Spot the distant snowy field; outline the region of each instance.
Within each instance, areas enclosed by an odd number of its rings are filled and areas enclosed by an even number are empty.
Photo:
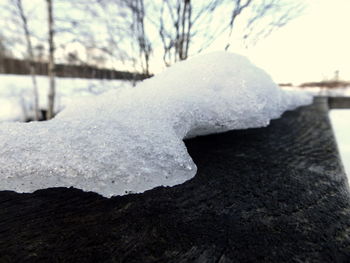
[[[313,95],[314,96],[320,96],[339,97],[350,97],[350,86],[336,88],[328,89],[317,87],[304,87],[306,88],[295,87],[291,86],[293,87],[282,87],[282,89],[287,90],[301,90],[306,91]]]
[[[349,110],[345,110],[341,109],[343,110],[331,110],[330,112],[330,116],[335,134],[342,160],[345,167],[345,170],[347,174],[349,179],[350,179],[350,108]]]
[[[8,75],[0,74],[0,122],[7,121],[20,121],[24,119],[25,115],[32,115],[33,106],[33,91],[32,80],[30,76],[18,75]],[[82,79],[78,78],[56,78],[56,111],[60,110],[73,101],[78,98],[98,95],[110,90],[133,86],[131,81],[117,80]],[[41,109],[47,109],[47,95],[49,84],[49,79],[45,76],[37,76],[37,80],[39,92],[39,103]]]

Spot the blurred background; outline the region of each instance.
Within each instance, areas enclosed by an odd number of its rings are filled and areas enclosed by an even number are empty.
[[[0,122],[9,121],[26,121],[50,119],[58,112],[74,99],[84,96],[95,96],[108,90],[135,86],[137,82],[159,72],[177,62],[198,54],[219,50],[225,50],[242,54],[250,58],[252,62],[265,69],[282,88],[307,90],[317,95],[330,96],[349,96],[350,76],[350,38],[348,33],[350,4],[349,0],[213,0],[203,1],[181,0],[0,0]],[[350,116],[348,110],[338,110],[331,113],[343,158],[350,155],[350,141],[347,132],[350,128],[348,123]],[[341,127],[342,133],[335,126]]]

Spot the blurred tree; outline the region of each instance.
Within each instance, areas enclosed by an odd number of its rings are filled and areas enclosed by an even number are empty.
[[[39,62],[44,62],[45,59],[44,58],[45,48],[43,44],[37,44],[34,48],[34,56],[35,60],[37,60]]]
[[[0,34],[0,58],[11,57],[12,57],[12,55],[6,44],[6,41],[4,37]]]
[[[242,41],[247,45],[253,45],[276,29],[285,25],[299,14],[303,8],[301,0],[212,0],[204,1],[182,0],[55,0],[50,3],[55,5],[55,37],[56,59],[58,63],[78,63],[71,55],[76,53],[81,65],[87,64],[93,66],[104,66],[120,70],[121,67],[128,70],[141,71],[148,75],[154,65],[159,65],[159,60],[163,59],[165,65],[169,66],[177,61],[183,60],[206,49],[212,45],[228,50],[238,41]],[[30,23],[31,31],[35,31],[36,38],[31,37],[36,45],[41,45],[47,48],[46,31],[41,30],[40,26],[34,26]],[[39,5],[32,10],[35,15],[37,25],[41,25],[43,11],[41,5],[47,1],[26,1],[26,5]],[[9,3],[15,3],[20,0],[8,0]],[[11,35],[15,35],[15,29]]]
[[[78,53],[75,51],[71,51],[73,52],[69,52],[66,56],[66,59],[68,63],[68,64],[75,65],[79,65],[80,60],[79,57]]]
[[[340,74],[339,75],[340,71],[339,70],[335,70],[333,79],[335,80],[333,81],[339,81],[340,80],[340,76],[339,78]]]
[[[54,117],[54,112],[55,92],[56,94],[55,87],[55,66],[54,53],[55,49],[54,40],[54,28],[53,11],[52,0],[46,0],[47,4],[48,24],[48,29],[49,35],[48,39],[49,49],[48,70],[49,82],[48,103],[47,114],[47,118],[48,120]]]
[[[56,29],[60,34],[56,39],[60,44],[57,48],[66,49],[67,54],[64,58],[68,59],[68,53],[77,53],[80,64],[100,67],[105,66],[116,69],[121,69],[116,67],[124,65],[129,68],[133,65],[135,55],[133,48],[134,41],[131,41],[132,28],[131,25],[132,16],[126,3],[121,0],[88,0],[80,1],[58,0],[57,9],[61,9],[56,12],[57,16],[55,20],[57,23]]]
[[[233,30],[236,17],[236,13],[241,14],[246,9],[247,14],[243,38],[247,44],[251,44],[253,45],[261,39],[267,37],[275,30],[286,25],[292,20],[301,15],[306,6],[304,2],[299,0],[246,0],[245,4],[242,0],[235,0],[236,4],[233,10],[230,22],[230,31],[229,36],[231,36]]]
[[[163,0],[160,6],[160,17],[159,21],[152,22],[158,27],[159,35],[163,44],[164,54],[163,58],[166,65],[169,65],[176,61],[186,59],[190,54],[190,48],[192,48],[192,53],[198,53],[210,46],[215,41],[227,31],[228,39],[224,49],[228,50],[232,42],[231,38],[237,26],[244,34],[242,38],[247,42],[251,41],[255,43],[259,39],[268,35],[275,29],[283,26],[298,15],[303,8],[300,1],[280,0],[214,0],[201,2],[188,0]]]
[[[301,0],[212,0],[204,1],[182,0],[94,0],[78,1],[56,0],[62,3],[70,4],[72,8],[67,8],[67,12],[63,12],[66,16],[58,21],[60,26],[65,25],[64,33],[72,35],[72,41],[80,43],[85,46],[87,54],[93,50],[93,55],[87,55],[86,64],[91,57],[103,56],[107,65],[113,65],[116,61],[126,63],[126,67],[132,65],[144,73],[149,74],[153,60],[162,57],[165,65],[169,66],[177,61],[186,59],[190,56],[206,49],[216,41],[220,41],[222,48],[228,50],[237,39],[232,38],[240,34],[240,38],[247,45],[253,45],[260,39],[267,36],[276,29],[285,25],[299,14],[303,8]],[[94,63],[98,63],[97,59]]]
[[[134,37],[137,41],[140,59],[144,74],[149,75],[149,63],[150,57],[152,50],[152,45],[150,41],[147,36],[145,28],[145,15],[146,15],[145,11],[144,0],[134,0],[130,1],[126,1],[126,2],[131,10],[132,14],[132,28]]]
[[[5,44],[4,38],[0,35],[0,73],[6,72],[5,71],[4,58],[9,57],[10,57],[10,54]]]
[[[159,32],[162,42],[164,51],[163,54],[163,60],[168,67],[173,62],[187,59],[188,55],[190,42],[192,37],[192,29],[195,21],[192,15],[193,11],[193,6],[190,0],[176,1],[166,0],[162,3],[160,11]],[[207,13],[214,9],[219,2],[220,1],[208,1],[206,5],[196,14],[198,18],[203,14]],[[170,17],[171,21],[170,25],[165,21],[166,17]]]
[[[164,64],[168,66],[177,61],[187,59],[190,55],[198,53],[207,48],[219,38],[223,41],[223,35],[227,34],[228,38],[222,47],[227,50],[231,47],[233,33],[236,31],[242,34],[241,38],[247,44],[255,44],[258,40],[267,36],[276,29],[285,25],[299,14],[303,8],[301,0],[216,0],[204,1],[182,0],[96,0],[104,9],[105,13],[114,12],[116,16],[123,14],[124,20],[118,24],[125,29],[115,33],[128,39],[132,42],[137,43],[138,56],[132,54],[130,57],[141,63],[144,73],[149,73],[149,66],[153,50],[158,50],[161,45]],[[131,52],[130,48],[126,47],[126,53]],[[114,4],[115,8],[110,8]]]
[[[36,79],[36,74],[34,62],[34,51],[32,43],[30,30],[28,24],[28,17],[24,10],[22,3],[22,0],[13,0],[12,3],[14,7],[13,12],[14,15],[18,16],[21,24],[20,25],[24,33],[27,50],[27,54],[28,58],[30,73],[32,80],[33,87],[34,107],[34,116],[35,120],[40,120],[39,100],[38,87]]]

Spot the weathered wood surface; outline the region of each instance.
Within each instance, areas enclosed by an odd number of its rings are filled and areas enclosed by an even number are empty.
[[[350,109],[350,97],[330,97],[328,98],[329,108],[332,109]]]
[[[93,193],[86,193],[76,189],[61,188],[41,190],[31,194],[19,194],[7,191],[0,192],[0,262],[221,262],[350,262],[350,204],[348,184],[341,165],[328,118],[327,99],[318,99],[314,105],[284,114],[283,118],[274,121],[266,128],[236,131],[193,139],[187,142],[188,149],[200,169],[194,179],[175,187],[160,187],[138,195],[131,195],[107,199]]]

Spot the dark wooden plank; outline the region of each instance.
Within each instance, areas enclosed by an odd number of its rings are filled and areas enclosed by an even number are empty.
[[[350,109],[350,97],[329,97],[328,100],[329,108],[332,109]]]
[[[339,157],[328,117],[327,99],[317,99],[313,105],[285,113],[283,118],[274,121],[266,128],[237,131],[192,139],[186,142],[189,152],[199,167],[197,176],[184,184],[173,187],[161,187],[139,194],[107,199],[93,193],[86,193],[76,189],[61,188],[41,190],[31,194],[19,194],[7,191],[0,192],[0,262],[237,262],[350,262],[350,215],[349,188]]]

